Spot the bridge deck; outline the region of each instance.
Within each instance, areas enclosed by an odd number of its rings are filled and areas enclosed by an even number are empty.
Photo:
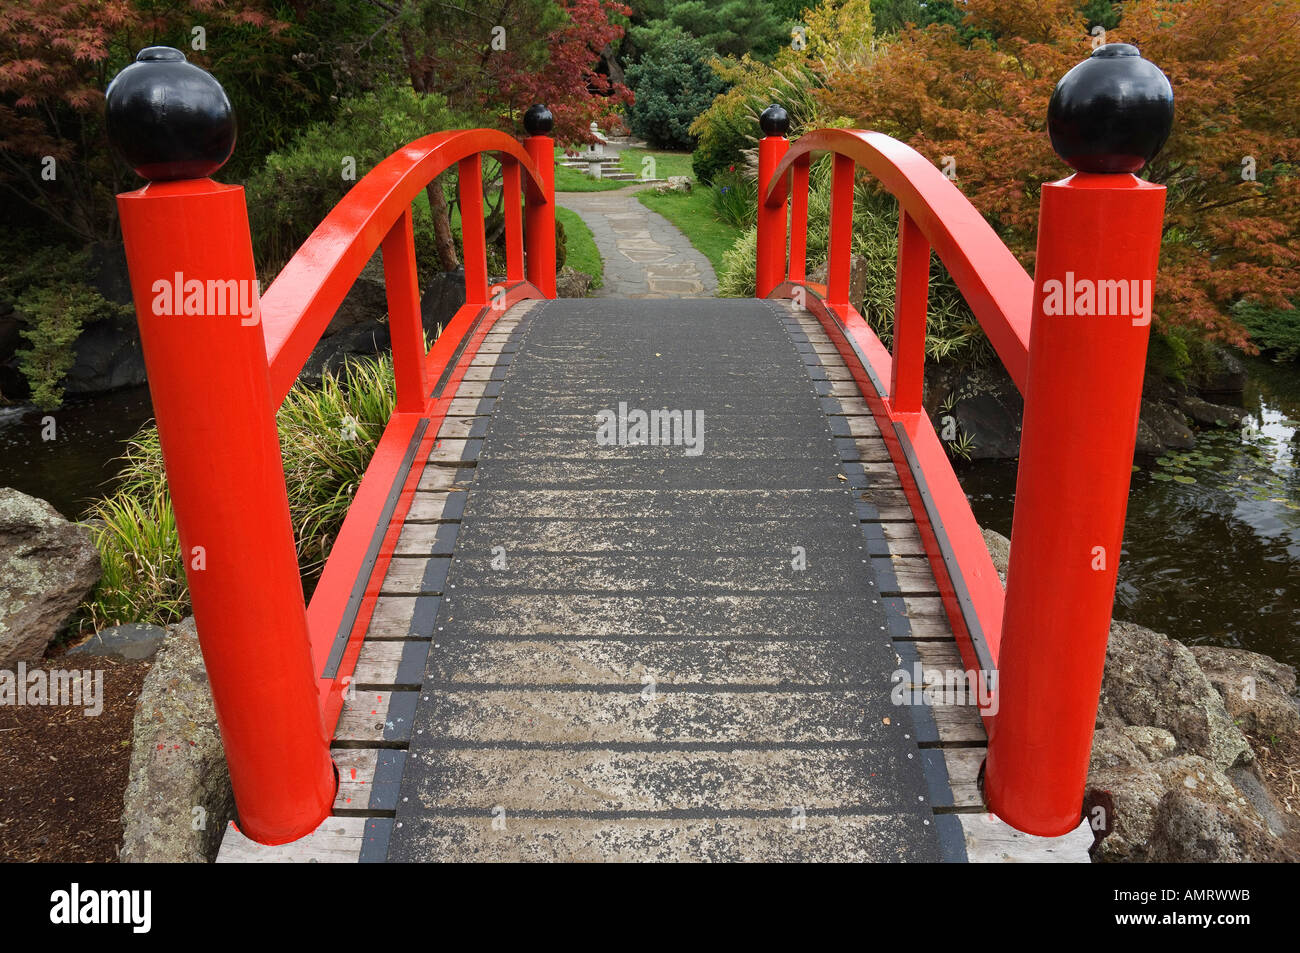
[[[649,303],[561,301],[543,306],[521,327],[484,443],[465,447],[479,462],[463,516],[416,711],[388,859],[715,858],[938,859],[937,837],[911,719],[891,703],[889,674],[897,668],[864,537],[835,442],[801,355],[771,307],[756,301]],[[621,410],[633,429],[636,410],[673,409],[696,427],[678,431],[679,445],[600,445],[596,415]]]
[[[951,670],[961,666],[912,517],[882,439],[846,367],[815,318],[776,301],[559,301],[516,306],[492,327],[469,366],[421,479],[369,629],[334,744],[341,781],[334,817],[312,836],[285,848],[262,848],[228,835],[221,860],[714,859],[964,860],[963,833],[981,822],[975,776],[983,754],[983,727],[971,707],[911,708],[890,703],[890,674],[915,663]],[[596,439],[596,414],[634,408],[703,412],[703,452],[689,456],[685,446],[602,446]]]

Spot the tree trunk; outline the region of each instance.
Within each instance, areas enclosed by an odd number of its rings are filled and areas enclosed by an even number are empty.
[[[441,270],[446,271],[456,270],[460,265],[451,229],[448,204],[441,182],[443,176],[438,176],[426,187],[433,223],[436,250]]]

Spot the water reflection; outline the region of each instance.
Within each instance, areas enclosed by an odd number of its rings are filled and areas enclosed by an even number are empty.
[[[1190,642],[1235,646],[1263,652],[1292,664],[1300,664],[1300,450],[1300,376],[1295,369],[1255,360],[1245,398],[1248,416],[1243,430],[1201,433],[1194,451],[1141,460],[1132,480],[1115,615]],[[1010,532],[1015,462],[983,462],[963,466],[958,472],[979,522],[1005,534]]]
[[[70,400],[60,409],[47,415],[29,406],[0,408],[0,486],[12,487],[51,503],[65,518],[78,519],[84,517],[91,499],[103,493],[118,469],[116,458],[122,454],[124,441],[133,436],[152,415],[147,386],[123,389],[95,399]],[[53,417],[54,440],[42,439],[46,417]]]

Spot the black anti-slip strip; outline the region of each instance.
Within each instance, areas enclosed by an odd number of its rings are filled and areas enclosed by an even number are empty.
[[[420,419],[409,442],[401,465],[396,473],[364,559],[358,573],[321,677],[328,679],[336,677],[381,547],[403,487],[429,423],[428,419]]]

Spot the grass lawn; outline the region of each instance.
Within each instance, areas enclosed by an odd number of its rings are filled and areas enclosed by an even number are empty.
[[[687,176],[694,180],[694,174],[691,163],[691,153],[681,152],[668,152],[635,148],[623,150],[620,154],[620,160],[623,171],[641,175],[645,157],[650,156],[654,161],[654,177],[665,179],[671,176]]]
[[[730,249],[741,233],[739,229],[718,220],[714,214],[710,191],[701,186],[688,193],[674,192],[660,194],[651,189],[638,192],[636,197],[648,208],[662,215],[683,232],[694,247],[708,258],[717,273],[721,271],[723,254]]]
[[[623,150],[620,154],[620,166],[622,171],[640,175],[646,170],[644,163],[647,156],[652,157],[654,177],[665,179],[671,176],[687,176],[694,179],[690,153],[657,151],[636,148]],[[585,192],[618,189],[635,183],[621,181],[592,179],[580,170],[564,167],[561,163],[564,157],[562,149],[556,148],[556,192]]]
[[[580,170],[568,168],[560,164],[561,157],[557,155],[557,163],[555,169],[555,187],[557,192],[589,192],[619,189],[630,183],[611,180],[593,179]]]
[[[563,225],[566,234],[567,250],[566,264],[573,269],[593,276],[592,289],[599,288],[603,283],[603,261],[598,251],[591,231],[576,212],[569,209],[557,206],[556,211],[557,220]]]
[[[567,242],[567,264],[576,270],[593,276],[592,289],[600,288],[603,283],[603,261],[598,251],[591,231],[576,213],[557,205],[556,212],[558,221],[564,226]],[[459,208],[454,208],[450,217],[452,230],[457,237],[460,233],[460,223]],[[428,205],[427,196],[423,191],[416,196],[413,204],[422,206],[427,216]]]

